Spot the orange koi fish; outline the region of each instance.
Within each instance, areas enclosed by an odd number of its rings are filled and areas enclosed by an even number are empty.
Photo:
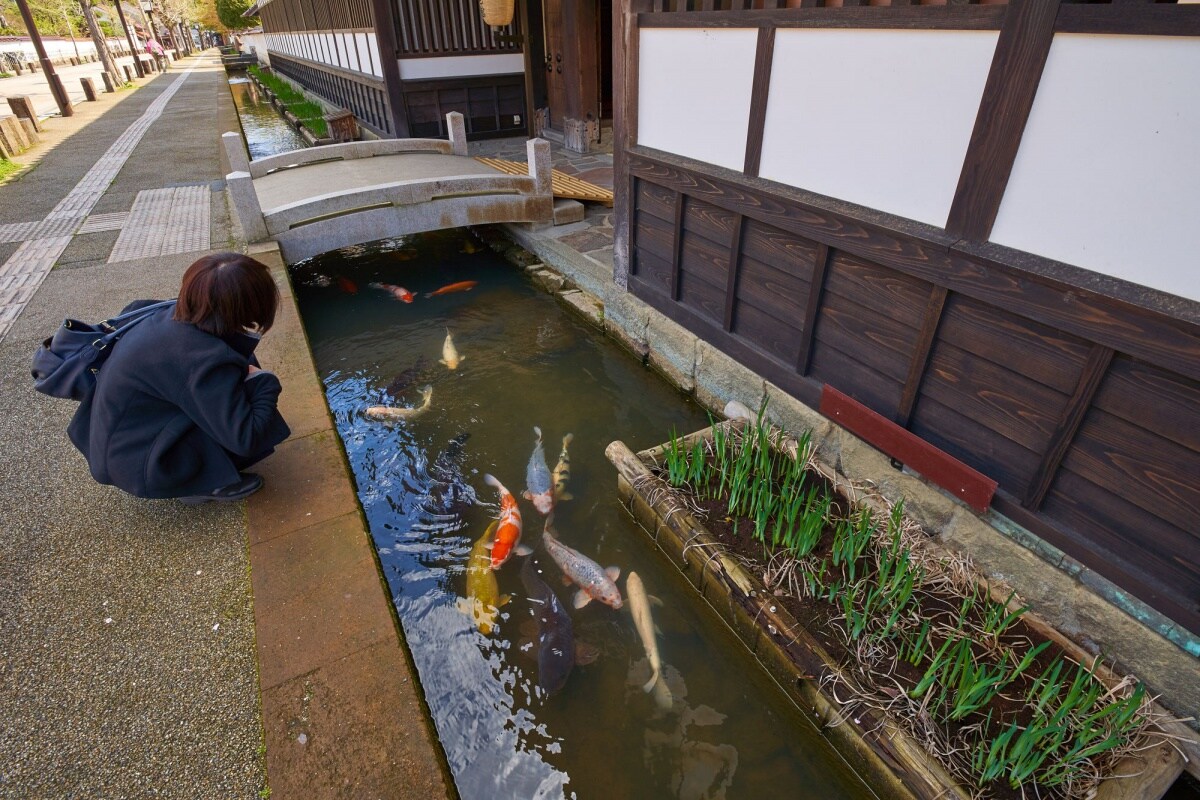
[[[517,502],[513,496],[496,478],[489,474],[485,474],[484,482],[498,490],[501,508],[499,523],[489,547],[491,551],[491,570],[498,570],[515,551],[519,555],[529,555],[533,550],[519,543],[522,530],[521,516]]]
[[[358,288],[354,282],[344,276],[338,275],[337,280],[339,288],[345,293],[350,294],[357,294]]]
[[[469,291],[477,285],[478,281],[462,281],[444,286],[431,293],[427,293],[426,297],[432,297],[445,294],[464,291]]]
[[[373,283],[369,284],[372,288],[379,289],[391,293],[396,299],[406,303],[412,303],[414,298],[413,293],[403,287],[395,285],[383,283]]]

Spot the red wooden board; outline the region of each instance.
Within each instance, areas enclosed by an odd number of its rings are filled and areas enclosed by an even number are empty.
[[[998,483],[982,474],[827,384],[822,389],[820,412],[873,446],[945,489],[981,514],[988,509]]]

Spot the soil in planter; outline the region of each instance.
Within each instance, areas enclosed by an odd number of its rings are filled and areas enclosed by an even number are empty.
[[[833,660],[867,686],[885,676],[864,674],[857,661],[842,608],[823,598],[797,594],[782,588],[775,590],[775,600],[797,620],[803,620],[806,631],[822,645]],[[1059,652],[1052,644],[1036,656],[1026,670],[986,705],[957,721],[941,722],[942,738],[947,743],[958,743],[960,733],[980,724],[994,736],[1004,729],[990,720],[1004,720],[1004,727],[1016,720],[1023,728],[1033,718],[1022,699],[1034,680],[1050,668]],[[754,522],[729,516],[727,499],[705,499],[689,495],[689,503],[699,511],[698,518],[713,536],[750,567],[751,572],[763,578],[771,558],[770,548],[754,538]],[[930,639],[923,649],[924,655],[915,665],[903,659],[885,660],[888,676],[877,685],[889,687],[888,692],[899,694],[893,686],[914,687],[921,681],[934,654],[945,644],[946,636],[934,632],[931,625]],[[921,595],[920,617],[924,619],[959,619],[962,596],[940,591]],[[1041,638],[1018,618],[996,640],[998,646],[1007,645],[1020,654],[1041,643]],[[847,502],[838,495],[824,477],[810,471],[806,475],[801,494],[815,485],[821,495],[834,497],[829,518],[846,519],[852,513]],[[968,610],[960,630],[977,629],[985,624],[985,596],[981,590],[977,604]],[[1030,796],[1010,787],[1002,777],[986,785],[986,797],[1007,799]],[[826,525],[820,542],[807,560],[818,564],[827,561],[832,551],[833,529]],[[858,574],[874,567],[874,549],[869,547],[866,555],[858,560]],[[870,714],[880,707],[870,702],[850,705],[855,715]],[[823,577],[826,586],[846,577],[846,564]],[[844,701],[849,695],[845,684],[838,688],[838,696]],[[1061,796],[1055,790],[1040,790],[1043,797]],[[655,469],[660,478],[667,481],[666,469]],[[962,773],[958,776],[969,786],[973,784]],[[880,702],[889,700],[884,694]]]

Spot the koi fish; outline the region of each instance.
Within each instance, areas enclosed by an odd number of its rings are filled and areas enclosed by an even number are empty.
[[[573,439],[573,434],[569,433],[563,437],[561,450],[558,462],[553,471],[554,496],[556,501],[563,501],[572,500],[573,496],[565,490],[570,477],[570,459],[568,453],[568,447]]]
[[[530,548],[519,543],[522,530],[522,522],[520,512],[515,498],[496,478],[489,474],[484,474],[484,481],[498,491],[501,509],[496,532],[492,541],[488,546],[491,552],[491,570],[498,570],[515,551],[519,555],[526,555],[532,552]]]
[[[447,335],[443,345],[442,358],[438,361],[451,370],[456,370],[459,365],[466,358],[460,356],[455,346],[449,329],[447,328]]]
[[[400,249],[392,253],[393,260],[406,261],[416,258],[419,254],[418,250],[411,248]]]
[[[412,303],[414,298],[413,293],[403,287],[395,285],[383,283],[373,282],[368,286],[391,293],[396,299],[406,303]]]
[[[347,278],[341,275],[337,275],[337,282],[339,287],[344,293],[351,294],[357,294],[358,288],[354,282]]]
[[[656,640],[655,628],[650,610],[649,598],[640,577],[636,572],[630,572],[626,581],[626,591],[634,623],[642,642],[651,668],[651,677],[642,687],[644,692],[650,693],[661,680],[661,662]],[[664,681],[656,696],[656,703],[667,708],[671,706],[671,693]]]
[[[580,590],[575,594],[573,604],[576,609],[582,608],[594,599],[620,610],[623,604],[621,594],[615,583],[620,574],[619,568],[612,566],[603,569],[594,561],[559,541],[548,521],[542,540],[547,551],[562,570],[565,578],[579,586]]]
[[[459,608],[471,617],[482,634],[489,635],[496,623],[501,608],[508,603],[510,598],[506,595],[500,595],[495,573],[490,567],[490,557],[488,547],[499,525],[499,520],[493,521],[485,533],[474,545],[468,558],[466,584],[467,598],[460,598]]]
[[[385,390],[391,397],[396,398],[424,372],[427,366],[427,360],[424,355],[420,355],[414,365],[404,370],[395,377],[388,385]]]
[[[537,657],[538,665],[538,685],[550,696],[562,689],[575,665],[575,647],[573,627],[570,617],[552,590],[536,573],[533,559],[528,559],[522,567],[521,579],[530,600],[537,623],[536,638],[538,645]]]
[[[394,421],[415,419],[425,413],[431,407],[432,385],[427,385],[422,389],[423,401],[421,405],[412,407],[380,406],[373,406],[366,409],[363,414],[366,418],[376,421],[390,422]]]
[[[469,291],[477,285],[478,281],[461,281],[444,286],[430,293],[425,294],[427,298],[456,292]]]
[[[541,514],[546,515],[552,511],[554,502],[554,495],[551,480],[551,475],[545,459],[541,429],[535,426],[534,430],[537,436],[534,449],[527,467],[527,488],[522,496],[533,502],[534,506]]]
[[[472,240],[468,239],[463,244],[461,252],[467,254],[473,254],[480,251],[482,248]]]

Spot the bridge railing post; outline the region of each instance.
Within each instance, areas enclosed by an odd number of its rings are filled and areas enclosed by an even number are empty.
[[[236,171],[226,175],[226,186],[234,213],[248,242],[266,241],[269,237],[259,199],[248,171]]]
[[[240,134],[236,132],[225,132],[221,137],[229,163],[230,171],[234,173],[243,172],[250,174],[249,160]]]
[[[453,111],[446,114],[447,126],[453,155],[464,156],[468,156],[468,147],[465,129],[464,117],[461,112]]]
[[[527,141],[527,160],[529,167],[529,175],[535,180],[535,194],[548,196],[552,195],[552,166],[550,144],[546,139],[536,138]]]

